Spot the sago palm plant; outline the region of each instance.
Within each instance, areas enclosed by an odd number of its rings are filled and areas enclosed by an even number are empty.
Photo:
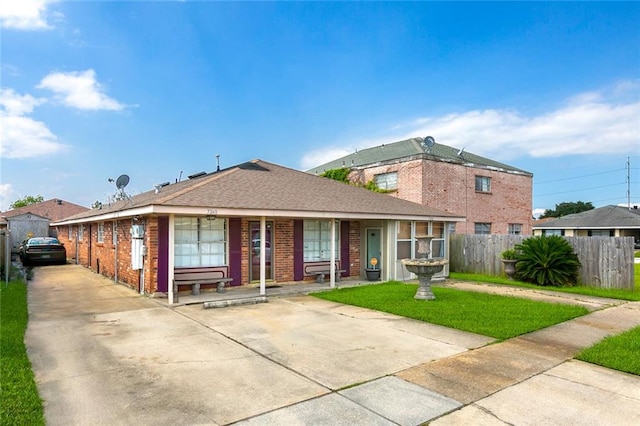
[[[516,274],[519,279],[544,286],[572,286],[577,283],[578,273],[581,264],[571,245],[563,238],[557,235],[549,236],[543,236],[527,238],[515,247],[520,253],[516,267]]]

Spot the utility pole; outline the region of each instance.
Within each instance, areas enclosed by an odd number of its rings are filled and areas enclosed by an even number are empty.
[[[627,200],[628,208],[630,211],[631,207],[631,201],[630,182],[630,158],[628,155],[626,167],[627,171]]]

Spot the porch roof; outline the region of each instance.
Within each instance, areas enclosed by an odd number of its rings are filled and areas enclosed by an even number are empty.
[[[52,224],[59,225],[106,220],[149,214],[165,214],[234,216],[300,217],[306,218],[430,220],[451,221],[464,221],[464,218],[447,212],[364,189],[260,160],[254,160],[222,170],[161,187],[118,202],[69,217]]]

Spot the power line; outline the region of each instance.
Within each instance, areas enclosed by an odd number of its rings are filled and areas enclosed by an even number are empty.
[[[537,186],[538,185],[555,182],[564,181],[583,178],[612,173],[618,172],[624,170],[626,170],[626,168],[622,169],[619,169],[602,172],[585,175],[578,176],[559,179],[551,180],[540,182],[536,182]]]
[[[576,189],[567,191],[557,192],[553,193],[536,195],[536,197],[541,197],[560,194],[571,193],[595,189],[599,189],[609,187],[616,186],[625,185],[625,183],[617,183],[613,184],[605,185],[595,187]]]

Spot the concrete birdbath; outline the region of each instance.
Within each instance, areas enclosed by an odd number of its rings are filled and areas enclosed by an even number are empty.
[[[434,300],[435,296],[432,291],[431,286],[431,280],[434,274],[442,271],[444,266],[448,263],[448,260],[441,258],[429,258],[430,251],[430,243],[434,236],[428,235],[429,236],[416,237],[418,245],[417,251],[419,258],[415,259],[404,259],[401,261],[408,271],[417,275],[419,279],[419,287],[414,297],[415,299],[426,300]]]

